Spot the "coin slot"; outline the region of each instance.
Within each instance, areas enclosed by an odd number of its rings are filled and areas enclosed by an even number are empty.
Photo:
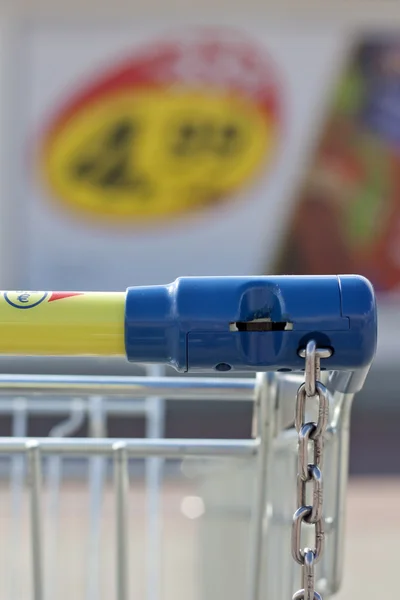
[[[289,331],[293,329],[293,323],[288,321],[274,322],[268,318],[264,318],[260,319],[255,319],[251,321],[241,322],[236,322],[230,323],[229,327],[230,331],[249,332],[258,332]]]

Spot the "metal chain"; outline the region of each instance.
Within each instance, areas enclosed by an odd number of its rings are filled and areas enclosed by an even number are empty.
[[[292,600],[322,600],[321,596],[315,589],[315,579],[314,566],[321,558],[324,541],[322,467],[324,436],[328,422],[329,410],[327,390],[320,382],[320,359],[329,357],[332,353],[330,349],[322,348],[318,349],[315,341],[311,340],[307,345],[306,349],[300,352],[300,356],[305,357],[305,382],[299,388],[297,394],[295,416],[295,427],[298,433],[297,509],[293,516],[292,533],[292,555],[294,559],[302,568],[302,583],[303,587],[294,594]],[[315,540],[313,548],[301,548],[301,530],[303,522],[314,526],[314,536]],[[305,422],[306,400],[314,397],[318,398],[318,422]],[[306,495],[308,482],[312,487],[312,505],[307,504]],[[309,442],[313,442],[313,461],[309,462]]]

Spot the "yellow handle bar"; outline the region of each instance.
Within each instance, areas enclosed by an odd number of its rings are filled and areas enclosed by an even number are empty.
[[[124,332],[124,317],[126,293],[78,292],[12,291],[8,292],[0,292],[0,354],[15,355],[61,355],[65,356],[80,355],[105,355],[110,356],[125,355]]]

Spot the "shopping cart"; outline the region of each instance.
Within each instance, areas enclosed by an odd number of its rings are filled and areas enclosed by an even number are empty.
[[[196,598],[221,598],[258,600],[262,597],[289,598],[297,587],[296,600],[319,598],[316,588],[327,597],[339,590],[342,574],[342,555],[351,401],[362,386],[376,350],[376,311],[373,290],[365,279],[354,276],[333,277],[183,278],[170,285],[128,289],[126,293],[105,294],[91,293],[3,292],[0,301],[0,353],[10,355],[126,355],[131,362],[165,365],[196,376],[170,377],[148,366],[150,375],[137,377],[83,376],[0,376],[0,412],[13,415],[13,435],[0,438],[0,453],[11,466],[11,557],[22,553],[22,485],[26,460],[29,490],[30,559],[34,600],[63,596],[55,577],[55,562],[64,538],[59,535],[59,495],[65,458],[89,458],[89,548],[83,555],[87,571],[86,596],[89,600],[111,594],[101,589],[101,509],[107,471],[111,461],[115,515],[115,543],[107,556],[113,560],[116,599],[126,600],[132,596],[132,532],[128,525],[132,504],[129,498],[129,481],[135,459],[146,459],[148,512],[147,517],[147,586],[142,592],[150,600],[163,597],[160,582],[160,493],[164,460],[179,461],[184,476],[195,479],[197,514],[204,513],[198,534]],[[231,402],[239,400],[253,403],[253,435],[241,440],[163,439],[163,403],[169,399],[208,400],[213,398]],[[147,416],[148,438],[107,438],[107,417],[116,414]],[[28,414],[64,413],[64,418],[46,437],[34,438],[27,435]],[[10,588],[2,592],[7,599],[18,582],[17,569],[10,567]],[[88,437],[73,437],[88,416],[90,425]],[[237,371],[257,372],[257,376],[239,377],[214,376]],[[44,491],[48,500],[46,537],[43,530]],[[196,377],[199,372],[213,372],[213,377]],[[322,495],[322,472],[327,473]],[[318,578],[315,582],[314,567],[318,562]]]

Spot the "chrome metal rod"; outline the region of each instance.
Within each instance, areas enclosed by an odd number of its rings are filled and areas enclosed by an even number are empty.
[[[47,458],[46,470],[47,488],[47,534],[45,538],[46,550],[45,583],[45,588],[46,600],[53,600],[57,594],[57,574],[59,542],[59,526],[60,490],[62,481],[63,467],[63,457],[56,455],[52,455]],[[71,436],[83,425],[85,416],[83,400],[73,398],[70,402],[70,413],[67,418],[53,426],[49,433],[49,437],[54,438]]]
[[[52,397],[45,399],[40,399],[35,396],[31,397],[26,389],[25,398],[19,398],[25,402],[27,412],[31,415],[56,415],[60,414],[67,415],[70,413],[74,400],[61,397],[56,398]],[[127,398],[123,399],[108,399],[104,400],[104,410],[107,414],[137,416],[144,416],[146,413],[146,404],[145,400],[136,399],[132,401]],[[0,392],[0,415],[14,413],[14,398],[10,399],[1,396],[1,389]],[[81,400],[83,410],[87,413],[89,410],[89,398],[83,397]]]
[[[42,542],[41,511],[41,463],[40,444],[35,440],[30,441],[25,441],[25,449],[28,453],[28,457],[30,470],[29,474],[30,490],[30,505],[31,537],[32,564],[33,572],[33,596],[34,600],[43,600],[44,596],[43,583],[43,569]]]
[[[259,445],[258,440],[202,440],[180,439],[154,440],[150,439],[134,439],[124,441],[128,457],[162,456],[168,458],[181,458],[187,456],[220,457],[232,458],[237,457],[250,458],[257,453]],[[39,438],[35,439],[3,437],[0,441],[0,454],[11,454],[17,452],[25,452],[29,443],[38,443],[42,454],[52,454],[56,453],[80,456],[84,456],[96,454],[112,455],[114,445],[122,440],[116,439],[90,439],[82,438],[60,439]]]
[[[118,442],[113,446],[114,458],[115,491],[116,507],[116,545],[117,549],[116,554],[117,596],[117,600],[128,600],[129,594],[128,574],[129,572],[128,567],[129,563],[128,550],[128,492],[129,488],[128,473],[128,459],[125,442]]]
[[[88,543],[88,562],[86,600],[99,600],[101,597],[100,575],[101,571],[101,545],[102,523],[103,496],[106,473],[106,458],[101,455],[97,455],[89,457],[89,499],[90,505],[89,520]],[[107,437],[107,419],[103,409],[104,398],[101,396],[91,396],[89,399],[89,436],[94,439]]]
[[[24,536],[22,522],[23,498],[24,485],[26,472],[26,457],[22,455],[14,455],[11,460],[10,486],[11,500],[11,521],[12,533],[10,537],[10,542],[11,550],[8,554],[11,564],[8,572],[10,576],[10,600],[19,600],[21,593],[20,587],[22,582],[15,575],[14,562],[23,543]],[[28,421],[27,402],[22,398],[17,397],[10,402],[10,411],[12,414],[12,435],[19,437],[26,436]]]
[[[276,378],[268,373],[257,373],[256,388],[256,433],[259,445],[255,474],[255,485],[249,543],[248,583],[247,600],[259,600],[260,596],[261,580],[262,571],[261,571],[263,548],[263,537],[265,533],[263,526],[264,519],[266,512],[269,462],[271,458],[271,449],[275,433],[276,399]]]
[[[104,396],[111,395],[128,396],[132,398],[142,398],[148,396],[156,396],[167,398],[194,400],[207,399],[217,397],[222,400],[253,400],[255,378],[234,378],[230,379],[214,378],[172,377],[128,377],[106,376],[77,376],[55,375],[0,375],[0,394],[42,394],[93,395],[100,394]]]
[[[160,600],[161,596],[162,536],[162,509],[161,505],[162,497],[161,491],[164,461],[161,457],[151,457],[146,460],[147,529],[146,542],[146,600]],[[164,439],[165,431],[165,400],[157,396],[151,396],[146,399],[147,412],[146,417],[146,437],[152,439]],[[165,376],[165,365],[149,365],[147,374],[151,377],[160,377]]]
[[[344,394],[340,392],[333,392],[334,417],[330,432],[330,440],[326,441],[333,444],[332,453],[332,476],[335,482],[333,512],[336,522],[333,523],[333,529],[327,541],[331,546],[331,556],[333,556],[331,571],[325,579],[325,587],[329,581],[329,586],[323,593],[330,596],[337,594],[341,587],[343,578],[343,563],[346,520],[346,512],[347,490],[349,471],[350,433],[351,412],[354,394]]]

